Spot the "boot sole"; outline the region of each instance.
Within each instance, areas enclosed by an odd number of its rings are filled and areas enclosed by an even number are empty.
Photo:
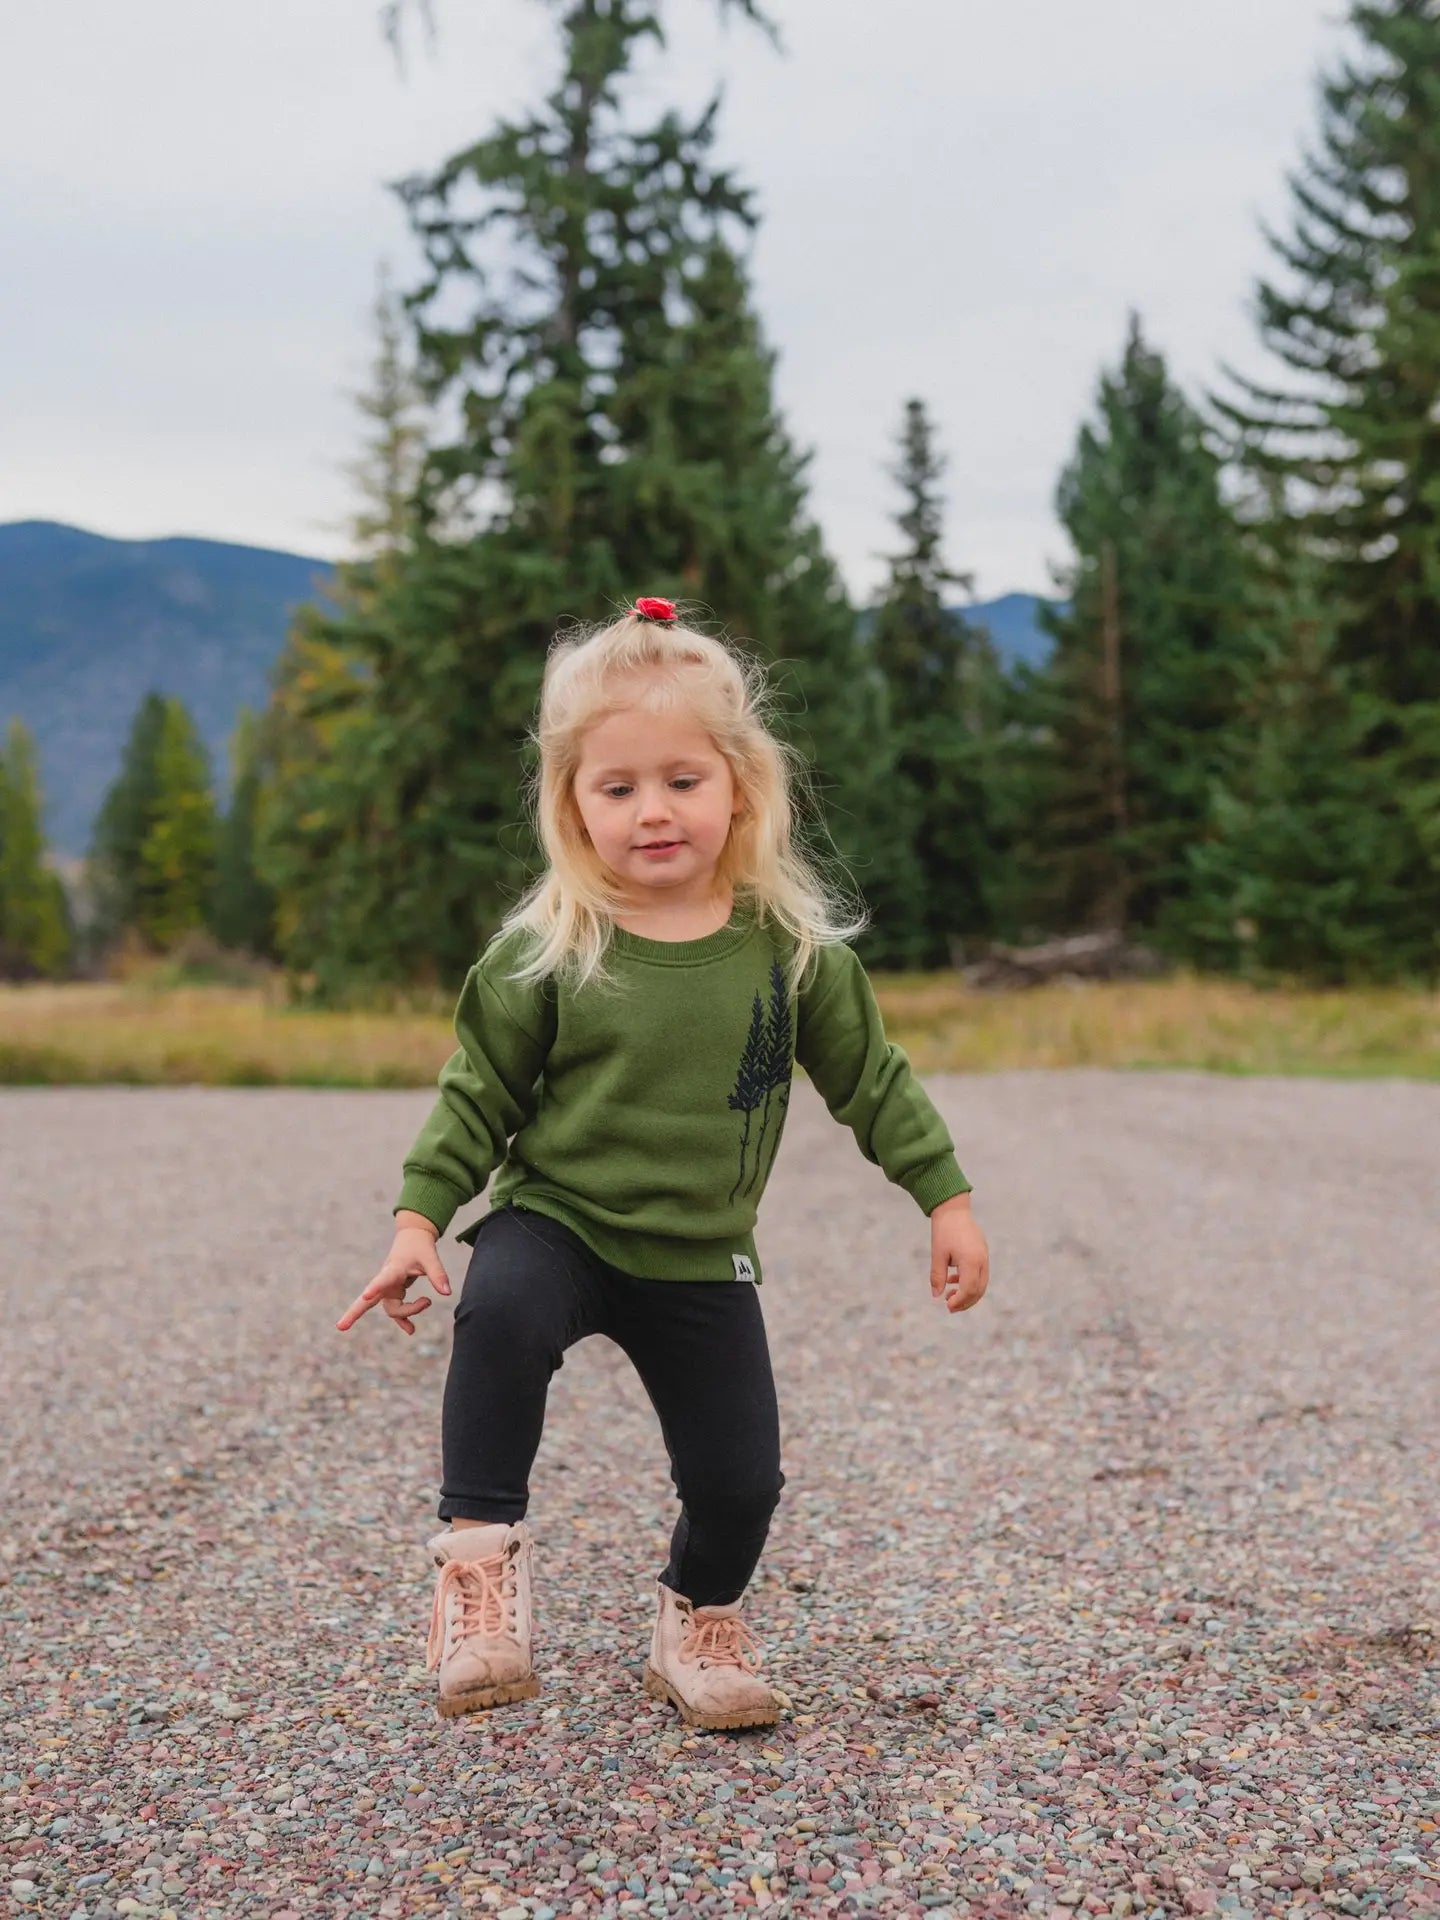
[[[465,1693],[437,1699],[437,1711],[440,1717],[454,1717],[471,1712],[537,1697],[541,1690],[538,1676],[489,1687],[473,1689]]]
[[[668,1701],[676,1707],[687,1724],[709,1729],[729,1729],[773,1724],[781,1718],[779,1706],[739,1709],[728,1713],[696,1709],[686,1702],[676,1689],[647,1662],[644,1672],[644,1691],[649,1697]]]

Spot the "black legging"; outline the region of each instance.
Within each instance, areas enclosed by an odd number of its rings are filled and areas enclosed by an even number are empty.
[[[546,1215],[508,1203],[483,1221],[453,1318],[453,1342],[442,1412],[443,1477],[439,1517],[513,1523],[527,1514],[530,1472],[540,1441],[549,1382],[569,1346],[595,1332],[607,1335],[630,1357],[656,1409],[681,1507],[662,1581],[698,1606],[739,1600],[759,1560],[786,1477],[780,1469],[778,1409],[758,1291],[751,1281],[654,1281],[629,1275],[599,1258],[571,1229]]]

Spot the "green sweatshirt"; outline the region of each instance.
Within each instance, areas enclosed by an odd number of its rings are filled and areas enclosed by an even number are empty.
[[[868,978],[850,946],[822,947],[798,996],[785,985],[790,936],[772,920],[762,927],[752,902],[738,896],[728,925],[703,938],[665,943],[615,928],[607,960],[615,983],[569,990],[552,977],[531,988],[504,979],[529,935],[517,928],[493,943],[467,975],[454,1016],[459,1046],[438,1074],[439,1098],[403,1164],[403,1183],[395,1209],[415,1210],[445,1232],[455,1211],[481,1192],[495,1167],[491,1212],[510,1202],[560,1220],[606,1262],[639,1278],[763,1281],[754,1235],[758,1208],[780,1143],[794,1064],[803,1066],[834,1117],[852,1130],[862,1153],[928,1212],[970,1185],[959,1167],[948,1130],[899,1047],[888,1042]],[[480,1219],[457,1237],[473,1243]]]

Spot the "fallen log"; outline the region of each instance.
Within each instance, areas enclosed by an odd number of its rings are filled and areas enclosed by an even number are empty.
[[[1170,963],[1148,948],[1127,940],[1118,930],[1101,931],[1058,938],[1028,948],[994,943],[983,957],[959,970],[964,985],[989,990],[1021,988],[1051,983],[1072,983],[1155,977],[1171,970]]]

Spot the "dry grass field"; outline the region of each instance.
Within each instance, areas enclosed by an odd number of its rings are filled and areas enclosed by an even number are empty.
[[[1147,982],[1052,986],[997,994],[967,990],[950,974],[874,976],[889,1032],[922,1072],[1084,1067],[1189,1068],[1223,1072],[1440,1079],[1440,995],[1399,989],[1263,990],[1232,981],[1183,975]],[[288,1008],[277,987],[166,986],[134,980],[122,983],[0,988],[0,1082],[11,1084],[186,1084],[401,1088],[428,1085],[454,1044],[448,1005],[411,1013],[325,1012]]]

